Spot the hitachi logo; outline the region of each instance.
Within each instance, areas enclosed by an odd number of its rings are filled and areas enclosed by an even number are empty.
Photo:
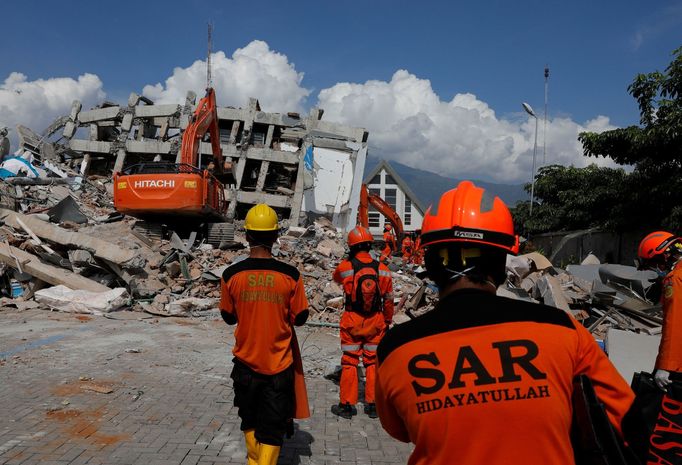
[[[175,187],[175,180],[144,180],[142,181],[134,181],[134,188],[171,188]]]

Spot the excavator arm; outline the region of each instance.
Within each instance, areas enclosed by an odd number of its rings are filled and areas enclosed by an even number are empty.
[[[403,222],[396,211],[383,199],[378,195],[369,193],[369,191],[366,184],[363,183],[360,196],[360,203],[358,209],[358,223],[366,228],[369,226],[369,205],[372,206],[390,222],[394,229],[396,236],[398,250],[400,248],[404,234]]]
[[[208,132],[210,137],[215,168],[214,173],[219,179],[224,171],[224,162],[221,149],[215,92],[213,88],[208,88],[206,94],[199,102],[190,122],[187,127],[183,135],[181,147],[181,158],[180,162],[192,166],[199,166],[199,146],[204,136]]]

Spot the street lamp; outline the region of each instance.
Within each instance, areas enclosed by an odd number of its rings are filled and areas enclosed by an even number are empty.
[[[533,206],[534,198],[534,189],[535,177],[536,163],[537,143],[538,123],[538,119],[531,106],[527,103],[523,102],[522,106],[527,113],[535,119],[535,126],[534,147],[533,151],[532,172],[531,190],[530,209],[529,215],[533,216],[532,215]]]

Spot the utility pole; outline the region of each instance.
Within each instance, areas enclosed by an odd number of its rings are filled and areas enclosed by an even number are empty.
[[[544,100],[544,111],[543,134],[543,166],[546,166],[546,138],[547,116],[548,94],[548,88],[549,68],[546,64],[544,71],[545,84],[544,91],[545,89]]]

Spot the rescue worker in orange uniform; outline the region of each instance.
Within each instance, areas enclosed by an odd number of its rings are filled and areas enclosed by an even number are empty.
[[[403,265],[406,265],[411,262],[414,251],[413,249],[414,243],[412,237],[410,233],[406,233],[401,245]]]
[[[308,418],[309,412],[300,354],[293,326],[303,326],[308,316],[308,305],[301,276],[296,268],[272,258],[271,249],[279,233],[278,219],[275,211],[264,203],[250,209],[245,219],[246,237],[250,247],[249,257],[227,268],[222,276],[220,308],[223,319],[230,325],[236,324],[232,378],[234,383],[234,404],[238,409],[247,449],[247,464],[252,465],[273,465],[277,462],[281,445],[292,418]]]
[[[421,245],[421,230],[419,229],[414,232],[413,247],[413,252],[411,258],[411,263],[420,267],[423,263],[423,249]]]
[[[505,281],[505,262],[508,253],[518,253],[518,242],[509,210],[499,198],[467,181],[462,181],[457,187],[443,194],[438,205],[426,211],[422,227],[422,239],[428,276],[439,288],[439,301],[433,310],[391,329],[379,344],[376,401],[381,424],[393,438],[416,444],[408,464],[444,465],[449,464],[574,464],[571,432],[573,378],[581,374],[588,375],[616,430],[620,431],[623,418],[634,400],[634,394],[587,330],[567,313],[553,307],[495,296],[497,287]]]
[[[381,262],[385,262],[391,257],[397,246],[396,238],[392,228],[391,224],[385,224],[384,229],[383,238],[385,245],[384,249],[382,251],[380,259]]]
[[[658,273],[662,280],[661,300],[664,318],[660,343],[655,365],[654,379],[658,387],[666,392],[660,407],[667,410],[657,423],[650,438],[648,463],[682,463],[682,427],[671,428],[669,424],[682,417],[682,238],[665,231],[656,231],[646,236],[641,242],[638,249],[640,268],[650,269]],[[668,447],[672,443],[677,443],[677,448]]]
[[[349,257],[338,265],[333,274],[333,279],[343,287],[345,299],[345,308],[340,321],[341,348],[343,353],[341,361],[340,403],[331,407],[333,413],[344,418],[350,418],[357,413],[355,405],[358,400],[358,376],[357,369],[361,356],[365,370],[365,403],[364,412],[371,418],[377,418],[375,402],[376,354],[377,345],[392,322],[394,310],[391,272],[385,265],[374,260],[369,252],[374,238],[369,231],[361,226],[356,226],[348,235]]]

